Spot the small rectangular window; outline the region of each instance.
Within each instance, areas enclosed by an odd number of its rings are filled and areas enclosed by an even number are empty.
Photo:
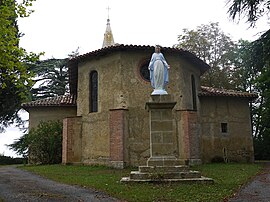
[[[221,123],[221,132],[223,133],[227,133],[228,131],[228,124],[226,123]]]

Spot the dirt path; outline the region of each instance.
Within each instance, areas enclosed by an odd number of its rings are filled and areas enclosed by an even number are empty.
[[[270,163],[267,163],[264,168],[263,172],[258,175],[249,183],[245,186],[237,193],[235,197],[229,199],[229,202],[270,202]]]
[[[59,202],[66,201],[70,202],[81,201],[102,202],[119,201],[116,199],[112,198],[107,195],[103,193],[88,189],[85,189],[78,186],[72,186],[59,183],[43,178],[39,176],[26,171],[23,171],[13,166],[2,166],[0,169],[0,201],[10,202],[27,201],[41,201],[39,202],[48,201],[61,201]]]

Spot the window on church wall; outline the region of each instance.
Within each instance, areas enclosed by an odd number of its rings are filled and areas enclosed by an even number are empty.
[[[98,110],[98,75],[97,71],[93,71],[90,73],[89,84],[89,112],[97,112]]]
[[[191,83],[192,97],[193,110],[197,110],[197,97],[196,86],[195,79],[194,75],[191,75]]]
[[[148,60],[146,60],[142,62],[139,66],[139,72],[142,79],[148,82],[150,82],[150,72],[148,68],[149,64],[150,61]]]
[[[226,123],[221,123],[221,133],[228,133],[228,124]]]

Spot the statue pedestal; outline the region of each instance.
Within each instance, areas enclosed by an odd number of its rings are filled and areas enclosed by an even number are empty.
[[[151,95],[151,100],[146,103],[146,108],[149,112],[150,116],[150,157],[147,162],[147,166],[176,166],[181,164],[177,161],[176,152],[177,151],[176,138],[174,132],[173,119],[172,114],[172,110],[177,102],[173,102],[170,95]]]
[[[161,90],[154,89],[154,91],[150,94],[153,95],[166,95],[169,94],[165,91],[167,90],[159,89]]]
[[[193,171],[189,170],[189,166],[182,163],[178,158],[178,152],[175,130],[174,119],[172,115],[172,110],[176,103],[172,99],[170,95],[151,95],[151,100],[146,103],[146,108],[149,112],[150,116],[150,157],[147,161],[147,166],[139,166],[139,171],[132,171],[129,177],[123,177],[120,182],[169,182],[192,183],[213,183],[212,179],[201,176],[201,173],[197,171]]]

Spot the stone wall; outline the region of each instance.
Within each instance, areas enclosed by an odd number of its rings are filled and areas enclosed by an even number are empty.
[[[178,138],[179,158],[182,162],[183,164],[187,164],[192,165],[201,164],[201,149],[200,126],[198,119],[198,112],[196,111],[184,110],[177,110],[176,112],[177,130]]]
[[[202,160],[205,162],[217,161],[222,160],[226,161],[249,162],[253,162],[254,160],[253,142],[252,137],[251,126],[250,113],[249,109],[248,100],[244,98],[222,97],[200,97],[201,109],[201,116],[200,120],[201,124],[202,146]],[[221,124],[227,125],[227,132],[222,131]]]
[[[116,109],[110,111],[110,162],[113,167],[118,168],[124,168],[125,164],[129,163],[128,162],[128,155],[127,157],[128,152],[125,149],[126,140],[125,138],[125,134],[128,134],[127,129],[128,131],[128,121],[126,117],[127,113],[127,110],[123,109]]]
[[[63,164],[76,163],[81,163],[81,159],[82,153],[81,154],[82,142],[82,126],[81,117],[68,117],[70,118],[65,118],[63,121],[63,135],[62,154],[62,162]]]
[[[80,63],[78,69],[78,84],[77,115],[82,117],[82,162],[88,164],[110,164],[110,115],[109,111],[123,109],[128,110],[125,115],[128,123],[128,128],[124,134],[125,138],[124,150],[125,156],[125,163],[128,165],[146,165],[146,162],[150,155],[149,150],[149,115],[145,108],[145,103],[149,100],[152,89],[150,82],[145,81],[140,74],[140,65],[145,61],[150,60],[152,52],[142,50],[138,51],[117,52],[98,58],[93,58],[86,62]],[[167,88],[168,93],[172,95],[173,99],[177,102],[175,109],[192,109],[191,75],[194,75],[197,89],[198,90],[200,83],[199,79],[200,73],[199,69],[191,65],[178,55],[174,53],[170,55],[165,55],[167,61],[171,66],[169,74],[170,83]],[[98,71],[98,112],[93,113],[89,113],[89,76],[91,71]]]

